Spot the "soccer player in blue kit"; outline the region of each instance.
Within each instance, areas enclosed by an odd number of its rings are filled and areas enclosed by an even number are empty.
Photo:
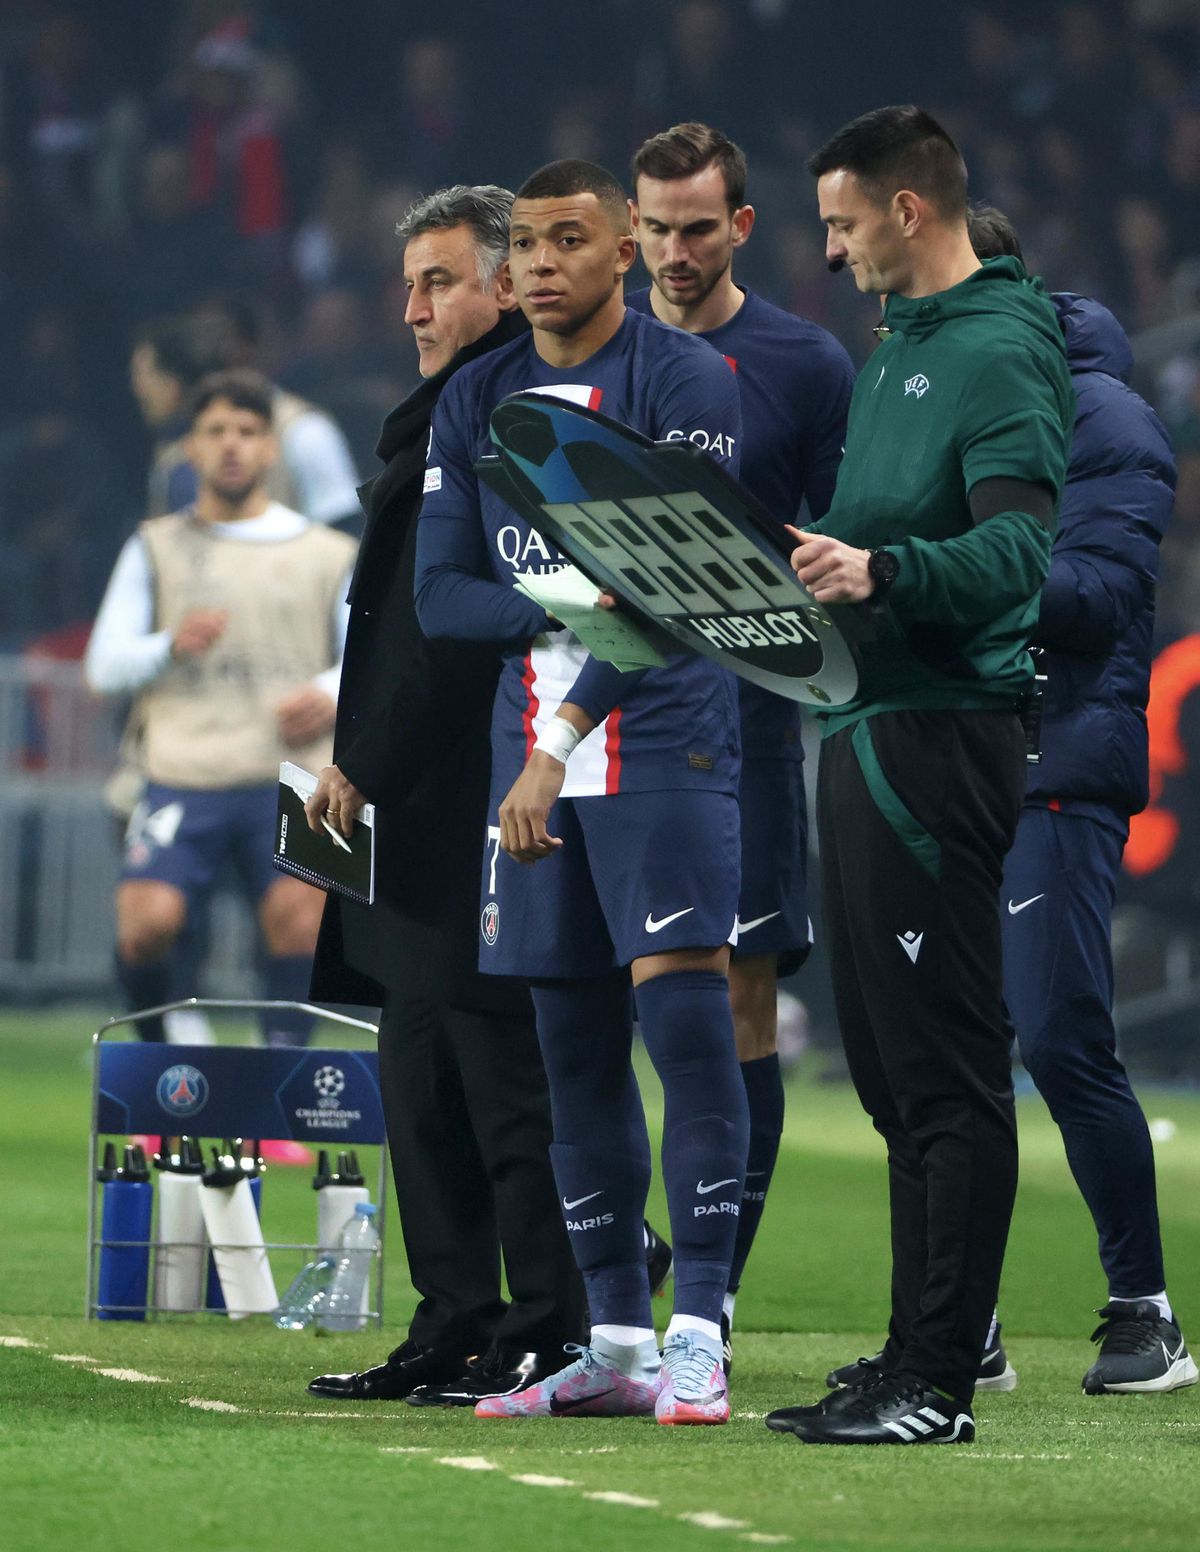
[[[601,662],[513,585],[518,574],[559,570],[565,558],[475,476],[474,460],[490,451],[489,412],[514,391],[536,389],[594,408],[656,440],[693,437],[736,473],[741,420],[735,375],[709,346],[625,308],[622,281],[636,258],[624,190],[611,174],[588,162],[567,160],[533,173],[515,197],[510,234],[510,275],[531,335],[466,366],[450,381],[435,411],[418,538],[416,603],[425,633],[502,641],[508,648],[493,715],[492,813],[483,870],[480,967],[531,981],[554,1121],[553,1163],[570,1239],[585,1281],[592,1324],[590,1342],[562,1371],[519,1393],[480,1401],[477,1416],[654,1414],[662,1424],[722,1424],[730,1416],[719,1327],[743,1188],[748,1132],[746,1100],[735,1051],[726,973],[739,900],[738,725],[734,680],[703,657],[675,653],[664,667],[623,674]],[[674,1308],[659,1365],[644,1253],[643,1210],[652,1165],[646,1126],[632,1065],[630,979],[642,1034],[664,1090],[663,1168],[675,1248]]]
[[[755,212],[745,201],[746,159],[739,147],[707,124],[680,124],[646,140],[633,157],[633,228],[653,285],[629,297],[629,306],[698,336],[724,355],[739,383],[743,421],[740,478],[781,524],[795,521],[804,501],[814,519],[822,516],[832,501],[855,373],[845,350],[827,331],[734,284],[731,262],[754,228]],[[727,1361],[736,1292],[755,1236],[777,1156],[784,1112],[784,1092],[777,1051],[776,980],[800,968],[812,943],[807,904],[807,818],[799,706],[740,679],[738,688],[743,762],[740,786],[741,878],[737,941],[729,976],[736,1042],[749,1107],[750,1143],[733,1261],[724,1310]]]

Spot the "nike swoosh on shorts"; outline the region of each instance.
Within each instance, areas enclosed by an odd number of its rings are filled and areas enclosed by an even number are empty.
[[[696,908],[688,907],[667,916],[658,921],[654,920],[652,913],[648,913],[645,921],[644,930],[648,933],[656,933],[675,921],[692,912]]]

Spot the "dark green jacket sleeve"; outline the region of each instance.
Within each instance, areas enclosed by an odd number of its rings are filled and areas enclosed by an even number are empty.
[[[983,356],[956,404],[956,440],[961,462],[965,497],[981,479],[1004,476],[1042,485],[1058,497],[1065,474],[1073,399],[1065,361],[1048,345],[1041,352],[1018,344]],[[1049,567],[1051,536],[1030,512],[1012,511],[999,514],[961,534],[938,542],[913,538],[893,547],[900,561],[900,572],[888,598],[899,620],[906,623],[925,621],[972,626],[1000,617],[1040,591]]]
[[[1039,521],[1027,512],[1002,512],[968,533],[941,542],[913,539],[892,547],[900,561],[900,572],[888,598],[898,620],[905,624],[932,621],[950,625],[973,626],[998,618],[1039,593],[1049,568],[1051,537]]]

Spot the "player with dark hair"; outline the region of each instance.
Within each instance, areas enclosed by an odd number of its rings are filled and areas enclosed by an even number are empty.
[[[854,373],[846,351],[823,329],[776,307],[732,279],[733,256],[752,233],[756,212],[745,202],[746,161],[740,147],[706,124],[684,123],[647,139],[633,157],[633,226],[653,285],[629,298],[630,306],[702,338],[726,358],[738,379],[743,419],[741,479],[781,523],[796,521],[803,504],[814,519],[823,516],[833,497]],[[750,1145],[730,1283],[724,1302],[727,1359],[736,1292],[758,1227],[777,1155],[784,1113],[784,1090],[777,1049],[777,978],[799,969],[812,945],[807,903],[807,815],[799,707],[741,679],[737,682],[743,759],[740,787],[742,874],[737,940],[729,975],[735,1034],[750,1116]]]
[[[265,948],[266,995],[276,1002],[305,1002],[323,895],[308,884],[276,873],[271,864],[279,764],[284,757],[314,766],[325,763],[334,716],[353,543],[268,499],[265,475],[278,454],[270,417],[270,385],[257,373],[233,370],[204,378],[193,395],[186,451],[200,483],[194,506],[143,523],[120,554],[86,652],[87,682],[103,694],[134,694],[147,785],[128,825],[122,874],[116,892],[118,963],[132,1001],[138,995],[138,971],[163,961],[228,866],[256,904]],[[262,1020],[269,1044],[303,1044],[313,1020],[306,1014],[274,1007]]]
[[[518,191],[511,218],[509,264],[515,295],[533,328],[529,336],[464,367],[447,386],[435,414],[418,541],[416,604],[426,633],[501,641],[506,654],[495,703],[489,842],[483,862],[480,968],[530,979],[554,1122],[553,1162],[569,1236],[585,1282],[592,1325],[590,1345],[561,1372],[516,1395],[479,1402],[478,1416],[649,1414],[666,1423],[722,1423],[730,1416],[719,1327],[743,1185],[747,1140],[746,1102],[735,1053],[726,974],[738,900],[737,721],[732,678],[703,658],[675,653],[664,666],[626,675],[598,660],[512,584],[517,575],[560,570],[562,554],[476,478],[474,462],[490,449],[489,414],[506,394],[531,388],[593,408],[657,440],[691,436],[735,469],[741,428],[736,381],[726,364],[704,344],[625,308],[622,281],[636,257],[624,191],[610,172],[571,159],[542,168]],[[660,1367],[644,1256],[643,1210],[651,1169],[646,1125],[631,1062],[631,981],[643,1038],[665,1090],[663,1166],[675,1251],[674,1307]]]
[[[887,1144],[892,1248],[891,1322],[881,1360],[818,1404],[772,1412],[767,1425],[810,1443],[943,1443],[974,1438],[971,1401],[995,1303],[1016,1186],[1017,1153],[1008,1021],[1003,1004],[998,899],[1005,855],[1015,835],[1025,781],[1026,749],[1020,711],[1034,674],[1026,645],[1035,623],[1072,422],[1073,398],[1057,319],[1042,287],[1012,258],[980,267],[967,232],[966,171],[955,144],[927,113],[906,105],[876,110],[847,125],[811,159],[830,265],[850,267],[859,290],[886,294],[886,337],[856,385],[835,497],[827,515],[798,536],[793,567],[819,603],[866,602],[875,614],[876,635],[862,644],[855,699],[826,713],[817,798],[824,915],[841,1035],[860,1100]]]

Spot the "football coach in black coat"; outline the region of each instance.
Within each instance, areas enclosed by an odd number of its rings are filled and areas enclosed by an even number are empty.
[[[482,644],[424,639],[413,606],[415,539],[432,411],[444,384],[462,364],[517,337],[526,324],[513,302],[505,265],[511,193],[493,186],[455,186],[417,201],[400,225],[408,308],[424,381],[385,421],[377,451],[386,468],[359,491],[367,520],[350,594],[351,613],[337,713],[334,756],[307,808],[314,829],[324,813],[347,834],[363,801],[377,807],[376,900],[367,908],[329,894],[314,963],[312,994],[317,1000],[382,1005],[379,1033],[380,1080],[399,1211],[412,1280],[421,1295],[406,1341],[382,1364],[363,1373],[320,1376],[307,1389],[321,1396],[473,1405],[480,1395],[517,1388],[561,1367],[561,1346],[582,1336],[584,1297],[564,1230],[548,1153],[552,1134],[548,1096],[528,993],[522,984],[478,974],[479,889],[490,763],[489,723],[500,655]],[[501,1251],[511,1296],[506,1306],[500,1288]]]

